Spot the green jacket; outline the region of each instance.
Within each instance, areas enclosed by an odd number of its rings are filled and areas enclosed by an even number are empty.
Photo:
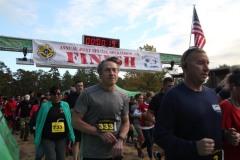
[[[36,124],[36,128],[34,142],[36,148],[38,148],[40,144],[42,135],[42,131],[49,111],[52,106],[52,102],[50,100],[49,102],[43,103],[38,113]],[[61,101],[60,102],[60,106],[63,110],[65,115],[68,128],[68,132],[69,131],[67,134],[69,139],[70,140],[74,143],[75,142],[75,138],[71,122],[71,114],[69,106],[67,102]]]

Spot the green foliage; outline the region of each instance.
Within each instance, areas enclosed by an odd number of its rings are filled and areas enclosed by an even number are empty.
[[[146,44],[146,46],[145,44],[142,48],[141,46],[137,49],[144,51],[149,51],[156,52],[156,48],[154,48],[154,46]]]
[[[164,72],[127,72],[124,79],[125,82],[123,86],[124,89],[134,91],[139,91],[143,92],[150,91],[158,92],[162,87],[162,81],[166,73]],[[156,48],[154,48],[154,46],[146,44],[142,47],[139,47],[139,50],[150,51],[156,52]]]
[[[90,69],[78,69],[76,73],[73,77],[74,82],[78,80],[84,81],[83,82],[85,87],[91,86],[96,84],[100,82],[99,81],[97,75],[96,70]]]
[[[70,71],[67,71],[63,74],[62,79],[62,90],[64,91],[69,89],[70,87],[70,86],[74,85],[73,78],[73,76],[68,72]]]
[[[150,91],[158,92],[161,89],[162,85],[162,81],[164,77],[164,73],[162,72],[155,72],[157,73],[149,72],[151,73],[146,72],[140,73],[142,72],[127,72],[124,79],[126,83],[125,84],[123,87],[127,90],[134,91],[139,91],[143,92]]]

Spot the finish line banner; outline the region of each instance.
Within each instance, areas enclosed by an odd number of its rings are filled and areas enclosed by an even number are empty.
[[[116,56],[121,60],[121,64],[120,69],[126,71],[130,70],[149,71],[162,71],[162,66],[160,56],[160,54],[155,52],[142,51],[138,50],[132,50],[113,48],[80,44],[69,43],[59,42],[40,40],[32,40],[33,46],[33,59],[36,66],[47,67],[70,68],[92,68],[96,69],[99,63],[103,60],[109,57]]]

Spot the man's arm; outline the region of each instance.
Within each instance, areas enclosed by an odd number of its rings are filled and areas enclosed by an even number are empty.
[[[118,136],[123,139],[126,137],[129,130],[130,124],[129,120],[129,116],[127,115],[123,115],[121,118],[121,123],[120,130]]]
[[[129,120],[129,116],[127,115],[123,115],[121,118],[121,126],[118,134],[116,143],[113,146],[111,150],[111,154],[113,157],[120,156],[122,155],[123,149],[123,141],[125,137],[126,137],[129,130],[130,125]]]
[[[99,133],[96,127],[89,124],[84,121],[83,122],[84,115],[75,111],[72,111],[72,124],[73,128],[74,128],[81,131],[82,132],[98,136],[99,134]]]

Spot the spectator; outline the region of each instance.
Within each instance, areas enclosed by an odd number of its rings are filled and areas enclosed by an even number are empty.
[[[47,92],[44,96],[46,97],[49,102],[51,98],[50,93],[51,92]]]
[[[36,92],[34,90],[30,90],[28,93],[30,96],[30,102],[33,106],[34,105],[38,104],[38,101],[36,97]]]
[[[17,104],[16,100],[15,102],[15,97],[13,96],[11,96],[9,100],[6,103],[4,113],[5,111],[5,117],[8,123],[9,128],[13,129],[12,130],[12,133],[14,133],[15,127],[15,115]]]
[[[29,136],[29,131],[30,133],[29,126],[30,116],[30,112],[32,108],[32,103],[30,101],[30,97],[27,93],[24,97],[24,101],[21,101],[18,105],[16,111],[16,115],[19,115],[20,119],[20,139],[23,139],[24,137],[24,141],[27,141]]]
[[[153,97],[150,102],[146,115],[148,120],[155,124],[155,118],[153,117],[157,116],[157,112],[159,108],[163,97],[166,92],[174,86],[174,80],[170,77],[166,77],[165,79],[164,77],[163,83],[163,87],[160,92]],[[153,115],[155,116],[152,116]]]
[[[163,79],[163,87],[160,92],[153,97],[150,102],[149,105],[146,115],[148,120],[152,122],[154,125],[155,123],[155,117],[157,116],[157,112],[159,108],[163,97],[166,92],[174,86],[174,81],[171,77],[167,77]],[[161,156],[160,152],[156,151],[153,154],[156,160],[160,160],[163,155],[163,153]]]
[[[62,100],[62,101],[66,101],[69,95],[70,95],[69,92],[65,92],[63,97]]]

